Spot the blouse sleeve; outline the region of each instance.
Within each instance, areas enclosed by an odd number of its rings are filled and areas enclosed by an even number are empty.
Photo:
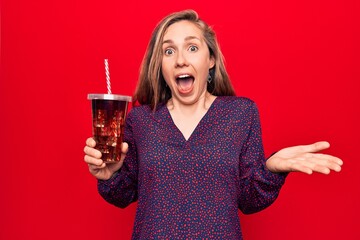
[[[262,141],[260,121],[258,111],[255,103],[252,103],[249,110],[250,114],[249,124],[250,124],[248,135],[241,152],[240,159],[240,196],[238,202],[240,210],[245,214],[254,213],[260,211],[269,206],[274,202],[278,195],[287,175],[286,173],[275,174],[269,171],[266,167]]]
[[[138,197],[137,189],[138,181],[138,165],[137,158],[136,145],[133,134],[133,122],[131,110],[126,119],[124,134],[124,141],[127,142],[129,147],[123,165],[120,170],[113,175],[109,180],[98,180],[98,191],[103,198],[108,202],[118,207],[123,208],[127,206],[131,203],[136,201]]]

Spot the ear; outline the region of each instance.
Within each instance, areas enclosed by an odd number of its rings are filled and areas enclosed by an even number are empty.
[[[213,68],[215,65],[215,58],[212,56],[210,56],[210,60],[209,69]]]

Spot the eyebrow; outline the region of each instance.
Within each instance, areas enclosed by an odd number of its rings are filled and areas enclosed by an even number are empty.
[[[198,37],[194,36],[187,36],[185,39],[185,41],[189,41],[195,39],[199,40],[200,41],[201,41]],[[169,43],[173,43],[174,42],[170,39],[166,40],[165,41],[164,39],[163,44]]]

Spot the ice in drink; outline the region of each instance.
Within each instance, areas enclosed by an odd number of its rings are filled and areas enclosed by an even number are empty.
[[[92,128],[93,136],[96,142],[96,147],[102,154],[102,160],[108,163],[120,161],[121,151],[121,147],[123,140],[125,119],[129,102],[131,102],[131,97],[127,96],[118,95],[112,94],[89,94],[88,99],[92,101]]]

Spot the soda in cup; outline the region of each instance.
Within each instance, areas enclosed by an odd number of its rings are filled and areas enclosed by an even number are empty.
[[[126,96],[113,94],[88,94],[88,99],[91,100],[92,108],[92,131],[94,139],[96,142],[96,147],[102,154],[102,160],[107,163],[117,162],[120,161],[121,153],[121,147],[123,140],[125,119],[128,107],[128,103],[132,100],[130,96]]]

